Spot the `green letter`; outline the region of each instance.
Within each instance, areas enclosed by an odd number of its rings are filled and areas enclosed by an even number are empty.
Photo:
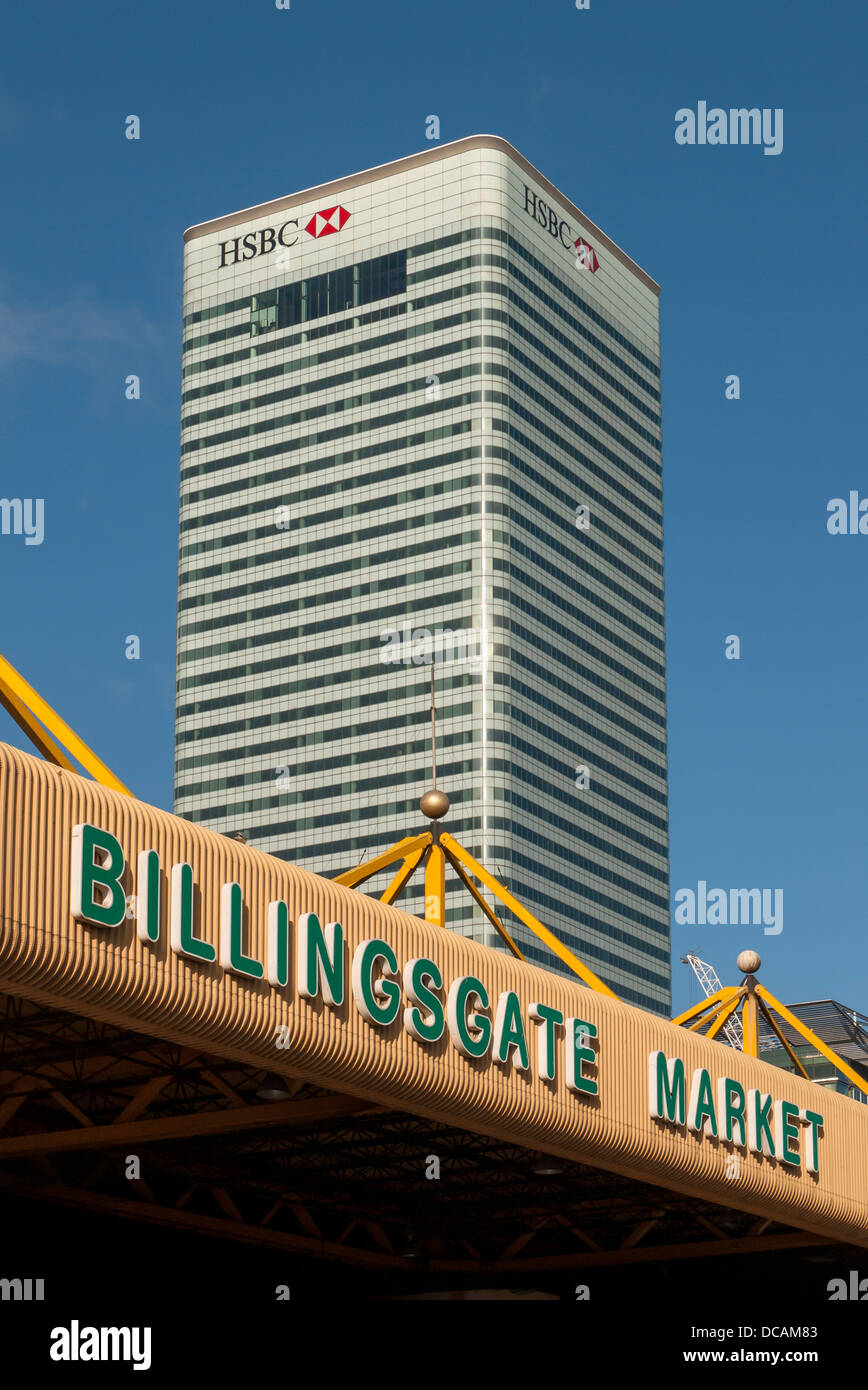
[[[273,901],[268,905],[267,928],[267,980],[273,985],[281,987],[286,986],[288,979],[288,943],[289,931],[288,908],[284,901]]]
[[[393,975],[398,972],[397,960],[389,943],[381,939],[372,938],[360,942],[354,954],[352,968],[352,985],[354,998],[360,1012],[369,1022],[385,1026],[391,1024],[399,1012],[401,1001],[400,987],[384,975],[374,982],[373,975],[375,963],[380,960],[384,961],[388,972]]]
[[[791,1138],[798,1143],[798,1127],[794,1120],[798,1120],[799,1114],[799,1108],[788,1101],[778,1101],[775,1106],[775,1122],[776,1142],[781,1162],[796,1166],[801,1166],[801,1160],[797,1147],[794,1151],[789,1147]]]
[[[119,842],[110,834],[86,822],[73,827],[71,874],[71,912],[74,919],[106,927],[117,927],[122,923],[126,914],[126,899],[120,882],[125,866],[123,851]]]
[[[527,1070],[529,1063],[528,1050],[519,1000],[514,991],[505,991],[500,994],[495,1015],[493,1052],[497,1060],[504,1063],[509,1060],[510,1049],[515,1049],[511,1059],[516,1069]]]
[[[582,1039],[586,1043],[593,1037],[597,1037],[597,1029],[595,1025],[577,1018],[568,1018],[566,1022],[565,1043],[566,1047],[565,1062],[565,1081],[568,1088],[575,1091],[595,1095],[599,1092],[597,1082],[583,1076],[583,1062],[593,1063],[596,1059],[594,1049],[583,1044]]]
[[[262,963],[243,954],[241,941],[243,921],[243,911],[242,890],[237,882],[222,884],[221,893],[220,939],[220,964],[225,969],[249,977],[260,979],[264,973]]]
[[[544,1025],[538,1030],[538,1053],[537,1072],[542,1079],[552,1080],[555,1076],[555,1027],[563,1024],[564,1016],[560,1011],[537,1002],[532,1002],[529,1007],[530,1018]]]
[[[147,943],[154,943],[159,939],[160,929],[160,865],[158,853],[153,850],[146,850],[139,853],[137,860],[136,906],[137,928],[138,938]]]
[[[468,1006],[475,997],[481,1009],[488,1008],[489,1002],[486,990],[479,980],[471,976],[464,976],[455,978],[450,988],[447,1001],[447,1015],[449,1031],[453,1044],[461,1054],[470,1058],[480,1058],[486,1054],[491,1040],[491,1022],[485,1015],[468,1011]]]
[[[405,1029],[413,1036],[422,1041],[434,1042],[439,1040],[443,1033],[445,1024],[443,1004],[433,990],[442,988],[442,975],[435,963],[423,957],[410,959],[404,967],[403,978],[405,991],[414,1006],[420,1006],[427,1011],[428,1017],[424,1019],[419,1007],[405,1007],[403,1018]]]
[[[758,1090],[754,1089],[748,1091],[748,1127],[749,1147],[752,1152],[773,1158],[777,1155],[770,1122],[770,1116],[772,1105],[772,1098],[770,1094],[765,1094]]]
[[[704,1132],[716,1138],[718,1131],[710,1076],[706,1068],[697,1068],[693,1074],[687,1121],[688,1128],[697,1132]]]
[[[653,1051],[649,1057],[649,1079],[650,1111],[651,1115],[681,1125],[685,1124],[685,1099],[686,1085],[684,1065],[682,1058],[669,1060],[662,1051]]]
[[[212,962],[216,959],[216,949],[209,943],[193,936],[193,872],[190,864],[182,863],[173,866],[171,873],[171,919],[170,938],[173,951],[201,961]]]
[[[806,1166],[807,1172],[818,1173],[819,1166],[818,1155],[818,1146],[819,1140],[818,1131],[823,1125],[824,1121],[822,1115],[804,1108],[800,1113],[800,1118],[810,1127],[807,1139]]]
[[[734,1079],[726,1077],[718,1080],[718,1110],[724,1118],[724,1126],[723,1137],[728,1141],[732,1140],[734,1126],[738,1124],[740,1136],[737,1142],[740,1147],[746,1146],[745,1121],[745,1109],[746,1101],[743,1087]],[[737,1103],[733,1104],[734,1097]]]
[[[341,923],[327,924],[324,931],[315,913],[305,913],[299,918],[297,944],[297,967],[298,991],[303,996],[312,999],[318,997],[321,977],[324,1002],[340,1007],[343,1003],[344,993],[344,941]]]

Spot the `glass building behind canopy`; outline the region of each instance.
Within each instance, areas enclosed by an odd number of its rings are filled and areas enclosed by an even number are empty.
[[[475,136],[201,224],[185,235],[175,811],[221,832],[244,831],[253,846],[331,876],[423,827],[417,801],[430,782],[429,662],[434,661],[438,713],[438,783],[452,798],[446,828],[625,1000],[668,1015],[670,1002],[667,772],[658,285],[512,147],[497,137]],[[447,923],[481,940],[500,945],[485,918],[447,871]],[[530,962],[563,968],[533,935],[506,915],[506,923]],[[419,896],[398,903],[421,912]]]

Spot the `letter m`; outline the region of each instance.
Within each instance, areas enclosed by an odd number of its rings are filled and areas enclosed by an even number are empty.
[[[730,923],[734,925],[762,925],[761,900],[761,894],[759,889],[730,889]]]
[[[685,1101],[686,1089],[684,1063],[681,1058],[668,1059],[662,1051],[655,1051],[649,1055],[649,1095],[651,1115],[681,1125],[685,1124]]]
[[[16,498],[10,499],[2,498],[0,502],[0,516],[2,516],[2,523],[0,523],[0,530],[4,535],[13,534],[20,535],[22,531],[22,506],[21,499]]]
[[[23,1297],[23,1288],[21,1279],[0,1279],[0,1297],[4,1301],[14,1300],[19,1302]]]
[[[729,140],[730,144],[756,144],[760,142],[761,130],[761,114],[759,109],[730,109],[730,123]]]

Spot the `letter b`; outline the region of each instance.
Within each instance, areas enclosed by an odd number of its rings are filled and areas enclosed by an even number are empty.
[[[73,837],[71,875],[71,912],[74,919],[105,927],[117,927],[124,921],[127,909],[126,897],[121,884],[125,863],[122,847],[112,834],[86,823],[74,826]]]

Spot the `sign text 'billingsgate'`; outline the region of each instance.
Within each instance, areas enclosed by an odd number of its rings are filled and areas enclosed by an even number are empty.
[[[536,1075],[554,1081],[562,1060],[565,1087],[580,1097],[596,1097],[597,1025],[540,1002],[530,1002],[526,1018],[516,991],[504,990],[493,1005],[484,982],[471,975],[459,975],[446,986],[437,962],[417,956],[400,965],[390,942],[375,936],[358,943],[348,969],[346,942],[341,922],[321,923],[314,912],[301,913],[292,929],[287,902],[278,899],[267,904],[266,959],[262,962],[245,953],[243,889],[236,881],[221,886],[217,945],[194,933],[194,879],[191,865],[179,862],[170,869],[168,914],[170,950],[181,956],[284,991],[289,986],[291,938],[294,929],[296,993],[341,1010],[349,986],[356,1008],[370,1024],[385,1028],[400,1022],[407,1034],[421,1044],[436,1043],[446,1032],[458,1053],[470,1059],[489,1058],[527,1072],[530,1067],[530,1042],[536,1033]],[[146,849],[137,855],[135,897],[128,901],[122,884],[127,865],[121,843],[109,832],[86,823],[74,827],[71,875],[71,909],[74,919],[104,928],[118,928],[129,915],[135,918],[138,940],[153,947],[160,941],[163,876],[158,852]]]

